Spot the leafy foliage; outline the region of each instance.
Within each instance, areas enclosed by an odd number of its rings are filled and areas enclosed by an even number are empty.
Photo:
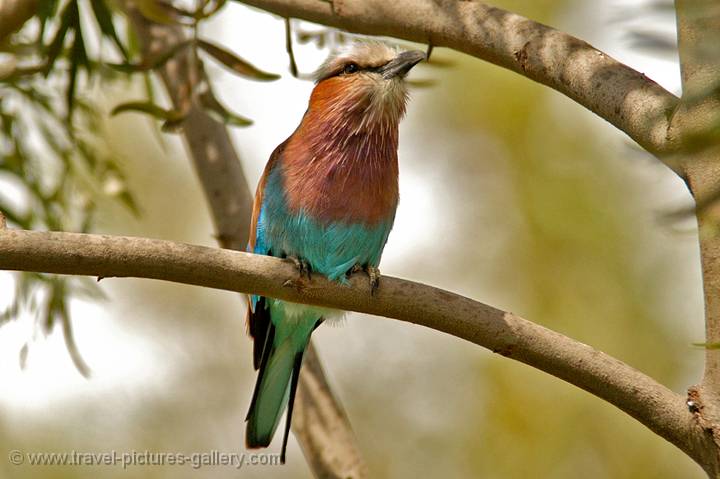
[[[25,229],[42,229],[86,232],[92,229],[95,205],[100,196],[113,198],[137,216],[139,209],[127,187],[121,165],[105,152],[109,150],[93,132],[99,120],[91,102],[78,93],[96,76],[111,80],[139,74],[145,77],[147,99],[116,105],[111,114],[134,111],[146,114],[162,121],[162,132],[178,131],[192,107],[203,108],[216,119],[228,125],[244,127],[253,122],[227,108],[214,96],[210,83],[204,78],[190,86],[187,101],[179,108],[165,108],[156,104],[150,76],[169,61],[179,59],[200,65],[202,56],[218,62],[236,75],[256,81],[272,81],[280,76],[265,72],[223,47],[199,38],[200,23],[215,14],[226,4],[225,0],[199,0],[192,12],[165,0],[141,0],[134,3],[147,20],[187,30],[187,38],[154,55],[143,56],[132,31],[122,36],[118,21],[121,13],[110,0],[47,0],[38,3],[37,15],[20,32],[0,41],[0,210],[11,225]],[[23,311],[34,315],[45,334],[61,324],[68,349],[77,368],[84,375],[90,374],[73,341],[68,302],[74,296],[103,297],[95,282],[85,279],[30,273],[18,273],[13,304],[0,314],[0,324],[15,318]],[[118,61],[109,61],[93,48],[95,37],[100,39],[100,50],[109,45]],[[27,343],[20,353],[22,363],[27,354]]]
[[[197,2],[197,8],[193,11],[182,9],[170,3],[158,0],[144,0],[138,3],[138,9],[148,20],[190,30],[190,39],[181,41],[163,51],[152,54],[137,62],[128,62],[110,65],[113,69],[126,73],[145,72],[159,69],[172,59],[187,61],[193,69],[201,65],[201,57],[206,56],[219,63],[238,76],[257,81],[270,81],[280,79],[279,75],[263,71],[225,48],[199,37],[199,29],[200,23],[218,12],[225,5],[225,0],[204,0]],[[172,109],[164,108],[154,103],[152,97],[146,100],[129,102],[115,107],[112,114],[132,111],[147,114],[162,121],[162,132],[175,132],[180,129],[191,108],[195,106],[203,109],[217,120],[231,126],[245,127],[251,125],[252,121],[226,108],[213,94],[207,79],[197,74],[192,83],[188,85],[186,98],[182,99],[179,105]]]
[[[139,209],[126,187],[121,167],[91,132],[98,119],[90,103],[77,95],[80,72],[89,76],[97,72],[98,63],[89,59],[81,24],[81,10],[78,2],[74,0],[61,5],[56,1],[40,2],[36,39],[29,39],[27,33],[21,32],[6,42],[4,50],[8,54],[13,68],[0,77],[0,182],[0,210],[12,225],[26,229],[69,230],[87,232],[92,227],[95,204],[99,196],[110,196],[137,214]],[[0,322],[8,321],[23,311],[33,314],[44,332],[50,332],[57,323],[61,325],[69,351],[76,366],[84,376],[90,373],[78,352],[73,339],[68,304],[70,298],[77,295],[102,297],[100,290],[90,280],[21,272],[17,277],[14,301],[0,316]],[[112,22],[112,14],[103,0],[91,1],[93,12],[103,38],[110,38],[122,54],[127,55]],[[21,352],[21,359],[27,354],[27,343]]]

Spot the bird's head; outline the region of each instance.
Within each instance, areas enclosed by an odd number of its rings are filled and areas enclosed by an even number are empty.
[[[357,42],[330,56],[316,72],[316,84],[310,100],[309,112],[320,116],[324,122],[338,126],[347,125],[357,133],[364,130],[396,128],[398,123],[404,114],[407,100],[407,87],[404,79],[410,69],[425,58],[425,53],[418,51],[409,51],[401,52],[380,42]]]

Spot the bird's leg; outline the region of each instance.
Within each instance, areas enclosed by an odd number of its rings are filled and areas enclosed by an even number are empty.
[[[300,258],[295,256],[286,256],[284,259],[287,261],[292,262],[296,269],[298,270],[300,279],[304,277],[302,276],[306,276],[308,280],[311,280],[311,267],[309,263],[304,258]]]
[[[371,295],[373,295],[379,286],[380,278],[380,271],[377,267],[366,265],[355,264],[348,272],[348,276],[358,272],[364,271],[368,275],[371,289]]]

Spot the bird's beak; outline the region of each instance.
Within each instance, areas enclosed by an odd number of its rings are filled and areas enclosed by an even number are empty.
[[[426,58],[425,53],[416,50],[399,53],[399,55],[379,69],[379,71],[385,79],[389,79],[397,77],[403,78],[409,71],[415,65]]]

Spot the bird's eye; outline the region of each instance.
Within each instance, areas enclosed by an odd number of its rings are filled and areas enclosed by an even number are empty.
[[[344,68],[343,72],[346,74],[350,74],[354,73],[358,71],[358,65],[355,63],[348,63]]]

